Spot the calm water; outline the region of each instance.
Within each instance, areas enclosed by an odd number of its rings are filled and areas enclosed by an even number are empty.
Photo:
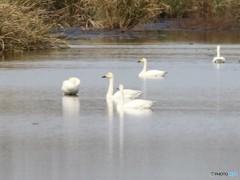
[[[193,179],[228,179],[233,177],[211,177],[211,172],[227,172],[234,171],[240,174],[240,130],[239,112],[240,96],[240,84],[238,79],[240,75],[240,45],[236,43],[237,39],[231,36],[226,40],[220,33],[214,41],[208,41],[184,38],[176,36],[176,40],[161,40],[166,35],[160,35],[153,38],[146,37],[140,38],[105,38],[78,40],[70,40],[71,49],[33,52],[13,57],[4,57],[0,63],[0,179],[7,180],[116,180],[176,179],[180,180]],[[110,71],[115,74],[115,87],[122,82],[126,88],[139,89],[145,91],[142,98],[157,101],[151,111],[134,111],[118,112],[113,103],[105,100],[108,83],[108,79],[102,79],[101,76]],[[149,58],[149,69],[159,69],[169,71],[164,79],[152,79],[142,80],[137,77],[143,65],[136,62],[141,57]],[[67,79],[70,75],[80,77],[81,85],[78,97],[63,97],[60,89],[63,80]],[[216,43],[220,43],[223,38],[221,54],[226,57],[227,63],[218,67],[210,62],[216,53]]]

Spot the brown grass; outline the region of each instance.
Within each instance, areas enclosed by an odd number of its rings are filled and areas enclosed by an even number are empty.
[[[60,4],[59,9],[53,12],[58,23],[64,26],[80,26],[84,28],[119,29],[131,28],[143,22],[147,22],[160,16],[179,18],[191,18],[195,19],[199,22],[213,23],[218,23],[219,19],[232,20],[228,23],[237,22],[240,20],[240,4],[239,0],[204,0],[200,1],[192,0],[68,0],[59,0]]]
[[[166,14],[167,17],[184,18],[178,23],[181,28],[194,29],[211,29],[209,30],[223,29],[240,28],[240,0],[203,0],[199,1],[193,0],[163,0],[163,2],[170,6],[169,10]]]
[[[26,7],[27,6],[21,6],[17,4],[11,4],[2,2],[0,5],[0,55],[6,52],[10,52],[14,53],[16,52],[20,52],[24,50],[41,49],[45,49],[55,47],[59,45],[59,41],[56,38],[50,37],[49,33],[52,27],[52,24],[48,24],[44,22],[44,16],[45,12],[41,8],[33,11],[32,9],[34,5]]]
[[[114,29],[131,28],[140,23],[145,22],[154,18],[169,7],[158,0],[75,0],[67,1],[62,0],[58,7],[54,11],[51,7],[51,19],[55,20],[60,24],[64,26],[80,26],[86,29],[89,28]]]
[[[160,3],[156,0],[101,0],[90,0],[89,2],[91,5],[92,9],[88,9],[93,13],[93,18],[92,16],[89,20],[90,24],[97,28],[120,29],[127,28],[131,28],[138,24],[142,22],[146,22],[154,18],[168,8],[169,7],[162,3]]]

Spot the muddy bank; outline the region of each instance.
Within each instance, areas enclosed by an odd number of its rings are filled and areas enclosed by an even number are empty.
[[[81,39],[104,38],[115,38],[130,39],[134,39],[140,36],[144,36],[145,37],[149,35],[154,34],[156,35],[156,32],[161,32],[165,34],[169,32],[181,33],[182,32],[194,33],[198,32],[200,34],[212,34],[217,33],[215,34],[226,33],[233,33],[237,34],[240,29],[240,25],[236,23],[225,22],[213,24],[209,22],[203,22],[202,20],[192,19],[186,19],[178,20],[174,19],[172,20],[162,20],[157,22],[141,24],[137,26],[132,29],[126,29],[118,30],[120,29],[113,30],[91,29],[84,29],[80,27],[69,27],[55,30],[55,32],[59,37],[69,39]],[[164,36],[166,35],[159,35]]]
[[[98,30],[94,29],[84,30],[78,27],[73,27],[61,29],[57,29],[57,35],[69,41],[74,40],[81,40],[81,42],[91,40],[102,42],[114,42],[139,43],[148,41],[151,42],[157,41],[170,42],[176,42],[201,43],[240,43],[240,32],[238,27],[236,26],[229,28],[206,28],[202,27],[196,28],[190,28],[186,26],[192,21],[181,21],[173,19],[173,20],[163,20],[159,22],[142,24],[137,26],[133,29],[127,30]]]

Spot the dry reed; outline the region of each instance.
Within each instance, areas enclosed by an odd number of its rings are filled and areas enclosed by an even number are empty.
[[[22,6],[15,3],[6,3],[6,1],[0,2],[0,55],[6,52],[10,52],[14,53],[16,52],[20,52],[24,50],[41,49],[45,49],[60,45],[58,40],[56,38],[50,37],[49,33],[52,27],[52,24],[46,24],[44,21],[44,17],[45,11],[40,9],[31,10],[32,6]]]

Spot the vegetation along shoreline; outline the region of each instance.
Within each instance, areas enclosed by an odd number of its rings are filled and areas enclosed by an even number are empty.
[[[201,1],[189,0],[104,0],[41,0],[37,1],[29,0],[2,0],[0,3],[0,56],[9,53],[18,53],[27,50],[59,48],[66,48],[67,46],[63,40],[52,33],[56,28],[79,27],[83,30],[105,30],[103,31],[114,30],[133,30],[137,28],[141,28],[140,24],[144,24],[150,22],[157,22],[174,18],[177,23],[173,24],[179,29],[183,29],[226,30],[240,27],[240,2],[237,0],[205,0]]]

